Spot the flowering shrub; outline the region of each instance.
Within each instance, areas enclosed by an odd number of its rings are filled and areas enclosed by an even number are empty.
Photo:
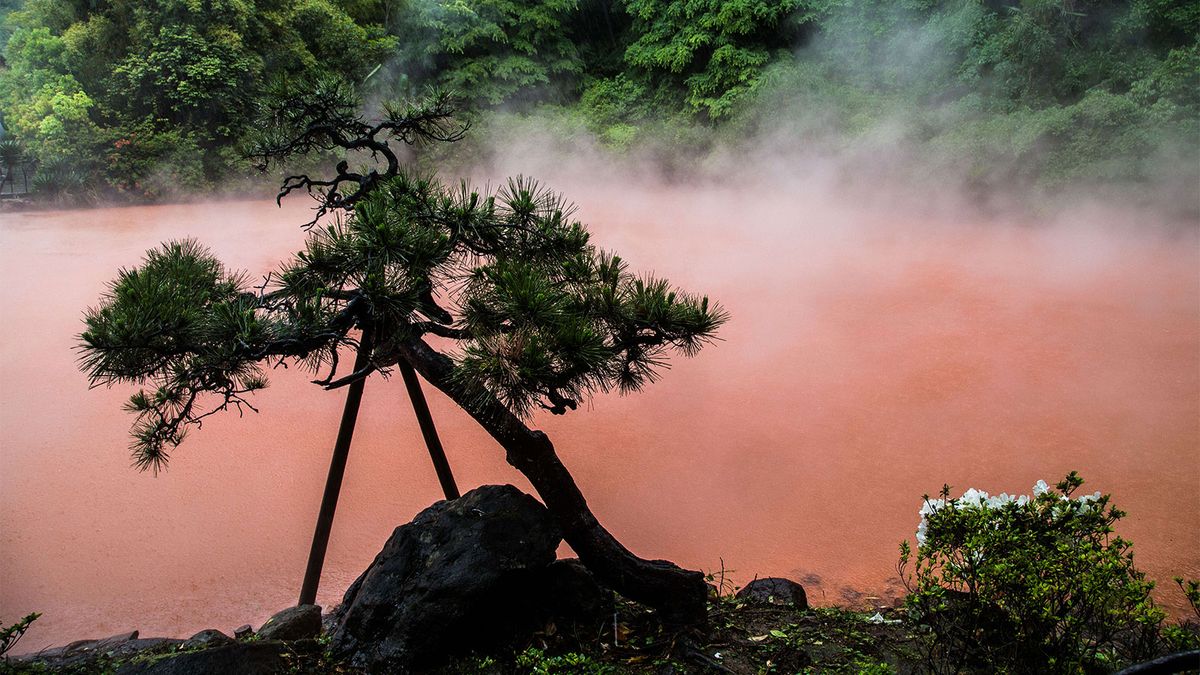
[[[1153,583],[1134,567],[1131,543],[1114,534],[1113,524],[1125,514],[1110,505],[1110,496],[1098,492],[1077,497],[1073,494],[1084,482],[1073,472],[1053,489],[1039,480],[1031,496],[991,495],[973,488],[954,500],[945,486],[938,499],[923,498],[915,558],[908,542],[901,543],[899,570],[910,595],[907,600],[910,615],[931,629],[930,663],[962,668],[1012,672],[1089,672],[1149,656],[1158,645],[1159,628],[1166,614],[1149,598]]]

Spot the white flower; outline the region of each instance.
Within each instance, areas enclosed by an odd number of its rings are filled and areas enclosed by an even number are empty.
[[[1047,483],[1043,480],[1038,480],[1036,484],[1033,486],[1032,491],[1035,497],[1045,493],[1049,491],[1049,487]]]
[[[1029,496],[1025,495],[1021,495],[1016,498],[1016,502],[1019,506],[1023,506],[1027,504],[1030,500]]]
[[[866,621],[876,624],[897,624],[901,622],[899,619],[887,619],[880,612],[876,612],[873,616],[869,617]]]
[[[988,492],[980,491],[974,488],[969,488],[956,503],[960,506],[979,506],[989,498]]]
[[[1002,493],[999,495],[988,498],[987,502],[987,506],[994,509],[1003,507],[1004,505],[1015,501],[1014,497],[1011,496],[1006,493]]]
[[[1091,495],[1084,495],[1078,498],[1079,505],[1078,512],[1084,514],[1091,512],[1095,508],[1092,503],[1098,501],[1101,497],[1101,492],[1097,491]]]

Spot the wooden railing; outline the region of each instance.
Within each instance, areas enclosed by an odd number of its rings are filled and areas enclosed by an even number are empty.
[[[27,194],[30,190],[30,179],[33,173],[33,167],[28,161],[11,166],[11,170],[6,167],[0,167],[0,199],[16,197]]]

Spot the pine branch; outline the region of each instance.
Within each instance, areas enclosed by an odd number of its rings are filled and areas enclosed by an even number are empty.
[[[356,95],[347,83],[321,79],[306,89],[277,84],[262,120],[266,128],[244,153],[261,172],[294,156],[309,154],[315,151],[365,152],[372,162],[384,164],[361,173],[350,171],[348,161],[339,161],[332,179],[317,179],[303,174],[286,177],[276,198],[277,203],[293,192],[301,190],[315,197],[318,203],[314,217],[305,227],[311,227],[332,211],[349,211],[382,183],[400,173],[400,162],[388,139],[408,145],[462,140],[470,125],[455,120],[453,103],[449,94],[433,92],[420,102],[406,105],[386,104],[383,118],[370,123],[358,112]]]

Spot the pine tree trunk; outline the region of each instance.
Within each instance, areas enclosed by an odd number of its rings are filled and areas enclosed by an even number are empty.
[[[543,432],[530,429],[495,398],[474,390],[467,391],[452,375],[453,365],[449,358],[417,339],[393,345],[400,353],[398,358],[406,360],[428,381],[465,409],[505,449],[507,462],[528,478],[564,533],[564,538],[583,562],[604,583],[623,596],[658,609],[666,621],[679,624],[703,624],[706,619],[707,586],[700,572],[683,569],[668,561],[648,561],[633,555],[603,527],[592,513],[573,478],[557,456],[552,443]]]

